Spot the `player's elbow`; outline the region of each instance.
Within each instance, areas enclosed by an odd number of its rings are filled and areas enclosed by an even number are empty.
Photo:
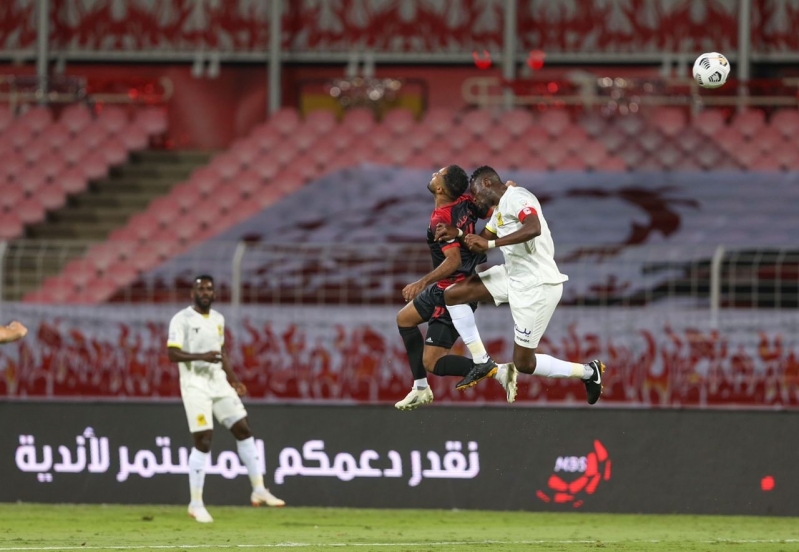
[[[167,350],[167,355],[170,362],[179,362],[179,359],[177,358],[179,349],[173,347],[169,347]]]

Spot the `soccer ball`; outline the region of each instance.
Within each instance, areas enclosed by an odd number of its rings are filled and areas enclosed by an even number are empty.
[[[693,66],[693,77],[700,86],[706,88],[717,88],[721,86],[726,82],[730,69],[729,63],[725,56],[716,52],[711,52],[700,55],[696,60]]]

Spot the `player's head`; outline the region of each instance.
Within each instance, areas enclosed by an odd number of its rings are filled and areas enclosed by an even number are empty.
[[[191,295],[195,304],[201,311],[207,311],[211,306],[215,298],[214,280],[212,276],[206,274],[202,274],[194,277]]]
[[[495,169],[489,166],[485,165],[476,169],[472,174],[470,178],[470,185],[472,194],[477,205],[484,207],[492,207],[498,204],[500,198],[504,192],[505,186]]]
[[[468,178],[466,172],[459,165],[451,165],[441,169],[432,175],[428,188],[433,194],[441,193],[452,199],[456,199],[465,193],[468,187]]]

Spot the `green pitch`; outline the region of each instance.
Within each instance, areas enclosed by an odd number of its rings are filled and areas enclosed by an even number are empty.
[[[0,552],[12,550],[182,550],[200,551],[296,549],[302,551],[348,548],[360,551],[378,550],[382,551],[547,550],[633,550],[637,551],[710,550],[760,551],[799,550],[799,520],[791,518],[617,515],[417,510],[376,510],[297,508],[273,509],[208,506],[216,523],[202,526],[189,518],[183,506],[117,506],[1,504],[0,509]]]

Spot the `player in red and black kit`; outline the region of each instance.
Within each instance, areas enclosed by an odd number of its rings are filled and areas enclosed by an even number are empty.
[[[427,242],[430,249],[433,263],[433,270],[417,281],[405,287],[402,292],[404,299],[409,303],[397,314],[397,324],[405,346],[414,380],[414,384],[409,394],[395,405],[399,410],[411,410],[433,401],[433,394],[427,381],[427,372],[442,376],[461,376],[467,374],[474,364],[470,358],[448,354],[458,336],[444,302],[444,289],[476,272],[476,267],[487,259],[485,255],[472,253],[457,240],[443,243],[436,241],[435,234],[437,224],[453,225],[462,230],[464,235],[474,232],[476,220],[485,215],[465,192],[468,187],[468,178],[464,170],[456,165],[450,165],[433,174],[427,189],[434,195],[435,208],[431,216],[427,231]],[[418,326],[425,322],[429,325],[424,339]],[[477,307],[477,303],[471,303],[472,313]]]

